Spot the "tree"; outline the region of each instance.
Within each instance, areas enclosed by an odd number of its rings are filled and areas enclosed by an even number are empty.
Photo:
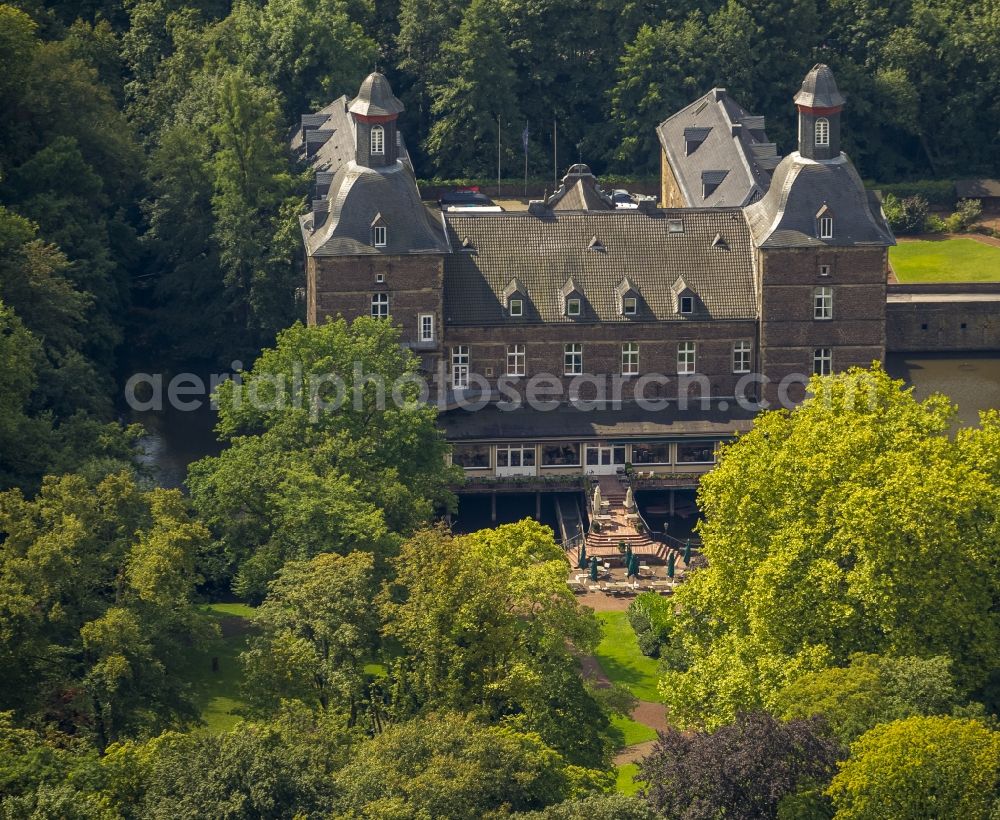
[[[440,82],[430,86],[431,110],[434,118],[424,145],[436,171],[442,175],[484,176],[492,173],[496,147],[498,118],[509,129],[520,119],[514,92],[514,77],[511,60],[501,25],[501,14],[498,0],[472,0],[457,30],[441,47],[440,59],[442,63]],[[512,135],[507,143],[517,144]]]
[[[240,593],[262,599],[269,581],[288,558],[307,559],[322,552],[372,551],[379,574],[400,540],[430,520],[436,508],[446,508],[454,501],[448,487],[458,473],[445,464],[446,444],[437,428],[435,409],[416,403],[415,358],[399,346],[398,330],[388,323],[362,317],[349,326],[343,319],[310,328],[297,324],[279,334],[276,347],[265,351],[239,385],[227,383],[218,389],[220,436],[231,444],[222,454],[191,465],[189,483],[195,504],[218,539],[227,564],[216,571],[223,580],[237,571],[236,586]],[[344,401],[335,406],[336,380],[344,386]],[[398,405],[392,397],[392,385],[397,385]]]
[[[475,712],[527,732],[535,732],[571,762],[589,766],[606,766],[613,743],[610,725],[602,706],[581,681],[576,654],[594,650],[599,634],[597,621],[577,604],[565,584],[565,560],[549,528],[529,520],[456,538],[440,530],[422,531],[405,543],[394,563],[395,579],[382,596],[383,636],[398,641],[405,654],[394,664],[391,679],[396,716],[404,716],[411,710],[449,709]]]
[[[484,726],[469,717],[443,712],[392,726],[358,748],[350,763],[336,774],[335,782],[339,796],[335,817],[401,820],[416,817],[446,818],[450,820],[474,820],[545,807],[597,783],[606,784],[599,773],[573,768],[536,735],[502,727]]]
[[[708,565],[679,590],[666,676],[660,688],[678,721],[716,725],[731,719],[740,709],[771,705],[783,684],[806,672],[846,663],[854,652],[951,657],[957,688],[972,692],[986,684],[1000,648],[1000,625],[993,605],[998,589],[997,564],[988,556],[997,537],[998,497],[996,480],[947,435],[953,410],[942,395],[917,403],[910,392],[878,368],[814,379],[809,386],[815,395],[791,412],[773,412],[758,417],[753,430],[724,451],[718,467],[702,480],[698,498],[706,519],[700,526]]]
[[[101,762],[104,776],[103,794],[122,815],[143,820],[168,820],[179,817],[209,817],[243,820],[264,817],[285,819],[329,816],[336,794],[332,774],[346,764],[352,747],[361,739],[345,727],[339,717],[330,715],[317,716],[302,706],[285,708],[272,723],[241,723],[229,731],[206,734],[166,733],[145,742],[129,741],[113,745]]]
[[[875,727],[852,744],[850,758],[841,765],[827,792],[833,799],[838,820],[862,820],[891,817],[895,820],[917,820],[948,817],[987,818],[993,805],[1000,772],[1000,733],[988,729],[976,721],[941,717],[912,717]]]
[[[536,812],[523,813],[518,816],[524,820],[655,820],[656,815],[644,801],[637,797],[631,797],[616,793],[611,793],[566,800]]]
[[[198,577],[194,570],[195,554],[207,544],[208,532],[189,517],[184,499],[176,490],[141,491],[128,473],[119,473],[94,484],[74,475],[46,479],[37,498],[28,502],[17,489],[0,495],[0,534],[5,548],[0,554],[0,620],[6,625],[0,636],[0,705],[24,719],[53,724],[91,739],[99,749],[130,733],[193,723],[196,714],[179,671],[191,647],[210,632],[191,602]]]
[[[961,703],[950,673],[951,660],[943,656],[929,658],[880,656],[860,653],[852,656],[850,666],[833,667],[805,674],[785,687],[776,697],[776,713],[784,719],[822,715],[842,742],[849,743],[876,725],[916,715],[922,716],[948,714]]]
[[[267,598],[254,614],[254,623],[264,631],[241,656],[248,673],[244,686],[251,701],[273,710],[282,699],[295,698],[324,710],[346,710],[349,715],[348,726],[357,723],[360,704],[365,698],[363,663],[373,655],[376,630],[371,603],[374,592],[372,572],[374,563],[370,553],[353,552],[346,556],[321,554],[309,561],[288,561],[270,584]]]
[[[776,817],[781,799],[806,787],[827,782],[841,751],[839,744],[827,737],[821,721],[796,719],[784,724],[765,712],[740,713],[734,722],[709,733],[668,729],[640,765],[640,778],[648,784],[643,794],[650,806],[660,815],[687,820],[706,820],[722,816],[745,820]]]

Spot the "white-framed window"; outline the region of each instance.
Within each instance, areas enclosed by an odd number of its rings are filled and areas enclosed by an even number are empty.
[[[387,244],[387,227],[384,225],[375,225],[372,230],[373,244],[376,247],[385,247]]]
[[[827,264],[820,264],[818,270],[818,275],[821,277],[829,277],[831,274],[831,265]]]
[[[637,311],[637,297],[624,297],[622,304],[622,313],[627,316],[636,315]]]
[[[815,123],[815,145],[823,147],[830,145],[830,127],[828,119],[824,118],[818,118]]]
[[[739,374],[751,372],[751,360],[752,346],[749,341],[738,341],[733,344],[733,373]]]
[[[536,459],[536,445],[509,444],[502,444],[497,446],[496,452],[497,456],[496,461],[498,468],[511,468],[534,467]]]
[[[829,320],[833,318],[833,287],[825,286],[815,288],[813,292],[814,314],[814,319],[819,320]]]
[[[572,317],[581,316],[581,300],[578,298],[569,298],[566,303],[566,315]]]
[[[565,375],[577,375],[583,373],[583,352],[581,343],[569,343],[564,345],[564,371]]]
[[[696,372],[696,343],[693,341],[687,341],[678,343],[677,356],[677,372],[680,374],[692,374]]]
[[[376,125],[372,127],[370,134],[370,141],[371,155],[384,155],[385,151],[385,139],[383,126]]]
[[[371,298],[371,316],[378,319],[387,318],[389,314],[389,297],[387,293],[374,293]]]
[[[819,218],[819,238],[824,239],[832,239],[834,230],[833,225],[833,216],[823,216]]]
[[[622,375],[637,375],[639,372],[639,343],[631,342],[622,344],[621,361],[621,371]]]
[[[506,347],[507,376],[520,377],[525,375],[525,344],[513,344]]]
[[[509,302],[509,313],[511,317],[519,317],[523,316],[523,300],[519,298],[512,298]]]
[[[829,375],[832,371],[832,350],[829,348],[818,348],[814,350],[813,361],[813,372],[817,375]]]
[[[685,314],[690,314],[694,312],[694,296],[681,296],[679,305],[680,313]]]
[[[434,342],[434,314],[420,314],[418,318],[419,322],[419,338],[421,342]]]
[[[377,273],[375,278],[376,284],[381,284],[385,283],[385,273]]]
[[[470,358],[468,345],[459,345],[451,348],[452,372],[452,387],[456,390],[468,388],[469,378],[469,364]]]

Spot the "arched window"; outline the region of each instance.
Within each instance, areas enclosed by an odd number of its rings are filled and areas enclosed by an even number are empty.
[[[815,124],[815,146],[829,146],[830,142],[830,131],[828,118],[818,118]]]
[[[371,155],[384,155],[385,151],[384,146],[384,130],[382,126],[376,125],[371,129],[370,139]]]

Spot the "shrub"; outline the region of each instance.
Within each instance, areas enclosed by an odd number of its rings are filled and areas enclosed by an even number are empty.
[[[923,230],[924,233],[941,233],[950,230],[948,222],[933,214],[929,214],[925,220]],[[951,216],[947,219],[951,220]]]
[[[634,600],[627,611],[627,616],[638,641],[640,651],[646,656],[657,658],[669,642],[673,614],[670,602],[654,592],[644,592]]]
[[[920,180],[911,182],[905,182],[879,185],[877,184],[870,186],[880,189],[884,195],[892,195],[898,199],[902,199],[914,196],[920,196],[932,205],[941,208],[954,208],[956,203],[956,196],[954,182],[947,180]]]
[[[917,195],[900,199],[892,194],[887,194],[883,201],[883,209],[892,230],[898,234],[916,234],[924,231],[928,220],[929,205],[924,197]]]
[[[960,218],[962,230],[967,228],[976,222],[982,214],[982,201],[977,199],[963,199],[958,203],[958,207],[954,215]]]

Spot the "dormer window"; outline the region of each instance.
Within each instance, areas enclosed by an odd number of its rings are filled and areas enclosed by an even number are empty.
[[[634,297],[626,297],[623,299],[622,310],[623,315],[630,316],[636,315],[637,311],[637,299]]]
[[[525,310],[526,292],[519,280],[515,276],[510,282],[503,292],[502,297],[502,304],[510,317],[523,317]]]
[[[583,293],[571,277],[565,283],[559,292],[564,315],[572,318],[576,318],[582,316]]]
[[[815,123],[815,145],[821,147],[827,147],[830,143],[830,126],[828,118],[818,118]]]
[[[679,312],[682,314],[692,314],[694,311],[694,296],[681,296],[679,300]]]
[[[581,315],[581,300],[578,298],[569,298],[566,302],[566,316],[576,317]]]
[[[372,241],[374,247],[387,247],[387,229],[385,225],[375,225],[372,229]]]
[[[375,125],[371,130],[370,135],[370,151],[371,155],[384,155],[385,151],[385,136],[383,127],[379,125]]]
[[[617,303],[620,314],[624,316],[635,316],[638,311],[638,301],[639,293],[634,284],[628,278],[624,276],[616,288]]]
[[[519,298],[513,298],[509,300],[509,313],[511,317],[519,317],[523,316],[523,300]]]
[[[819,237],[822,239],[832,239],[834,234],[833,220],[832,216],[822,216],[819,221]]]

